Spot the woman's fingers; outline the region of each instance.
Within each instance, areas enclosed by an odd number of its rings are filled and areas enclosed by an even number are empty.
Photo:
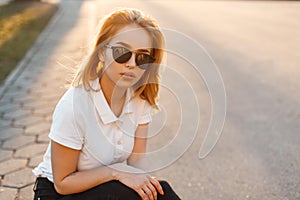
[[[152,193],[154,200],[157,200],[157,193],[156,189],[152,184],[150,181],[149,185],[150,183],[150,189]]]
[[[153,185],[154,185],[158,192],[162,195],[164,194],[163,190],[159,182],[159,181],[154,178],[150,177],[150,179],[149,179],[152,184]]]
[[[148,175],[143,174],[139,175],[137,175],[123,174],[119,180],[121,182],[131,188],[135,190],[143,200],[157,200],[157,191],[162,195],[164,194],[163,190],[158,180],[155,179]]]
[[[149,200],[148,196],[147,195],[141,187],[140,189],[136,190],[136,191],[142,199],[143,200]]]
[[[149,200],[156,200],[156,199],[153,195],[153,188],[155,192],[155,188],[150,184],[151,185],[146,185],[142,188],[145,193],[146,193]]]
[[[143,200],[144,200],[144,195],[145,193],[147,197],[146,199],[145,197],[145,199],[150,200],[157,200],[157,193],[156,188],[149,179],[144,182],[144,184],[140,187],[142,188],[140,188],[144,194],[143,194],[140,191],[141,195],[139,196],[141,196]]]

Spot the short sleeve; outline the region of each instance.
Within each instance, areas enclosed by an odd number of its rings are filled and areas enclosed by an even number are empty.
[[[49,136],[50,139],[64,146],[74,149],[78,150],[82,149],[83,139],[77,131],[73,108],[73,96],[71,91],[69,90],[58,103],[53,114],[53,118]]]
[[[139,117],[138,124],[143,124],[150,123],[152,119],[151,112],[152,114],[152,108],[149,103],[145,101],[142,112],[141,111],[141,116]]]

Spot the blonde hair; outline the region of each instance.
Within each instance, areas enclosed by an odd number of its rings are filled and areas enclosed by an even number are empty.
[[[155,108],[157,108],[157,99],[159,87],[159,66],[163,59],[164,53],[163,49],[165,44],[163,36],[156,21],[152,17],[144,15],[141,11],[134,9],[130,9],[126,8],[117,10],[108,15],[104,20],[99,33],[97,36],[95,44],[91,54],[87,57],[85,63],[82,64],[74,78],[72,82],[72,87],[80,87],[82,84],[87,91],[91,90],[95,91],[90,84],[90,80],[95,80],[98,76],[102,74],[103,68],[103,64],[99,59],[99,52],[104,49],[105,42],[109,41],[112,37],[118,33],[118,31],[128,25],[134,24],[146,30],[150,37],[152,41],[152,50],[151,54],[155,57],[155,61],[144,73],[140,80],[135,84],[134,91],[134,96],[138,96],[146,101]]]

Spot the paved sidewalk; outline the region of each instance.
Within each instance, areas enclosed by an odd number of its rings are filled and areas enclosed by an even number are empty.
[[[40,162],[48,144],[48,136],[52,115],[55,105],[66,89],[64,85],[73,73],[73,69],[82,57],[86,50],[85,46],[90,36],[91,14],[89,9],[93,1],[62,1],[59,5],[60,9],[35,44],[15,70],[7,79],[0,89],[0,183],[0,200],[7,200],[17,199],[28,200],[33,199],[33,194],[32,189],[35,178],[32,173],[32,169]]]

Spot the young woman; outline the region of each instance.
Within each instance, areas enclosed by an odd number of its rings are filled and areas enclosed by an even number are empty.
[[[37,178],[34,189],[35,193],[34,199],[61,199],[65,200],[69,199],[106,200],[110,199],[127,200],[175,200],[179,199],[168,183],[164,181],[159,181],[142,170],[144,162],[143,156],[146,151],[146,141],[148,126],[151,120],[151,110],[156,108],[156,100],[158,93],[159,66],[163,57],[164,39],[157,24],[153,19],[134,9],[122,9],[114,12],[106,17],[98,35],[95,47],[75,76],[71,87],[63,96],[56,107],[49,136],[51,140],[43,161],[33,171]]]

